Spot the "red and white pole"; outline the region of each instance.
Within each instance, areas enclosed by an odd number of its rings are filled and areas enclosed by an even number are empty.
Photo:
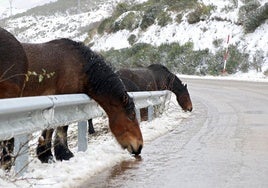
[[[230,37],[230,35],[228,35],[227,40],[227,45],[226,50],[224,56],[224,62],[223,73],[227,72],[226,71],[226,66],[228,54],[229,52],[228,53],[228,48]]]

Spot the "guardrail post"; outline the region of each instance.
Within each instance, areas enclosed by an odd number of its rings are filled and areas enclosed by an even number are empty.
[[[26,172],[28,163],[29,153],[29,149],[28,145],[29,139],[29,134],[25,134],[27,135],[21,135],[15,136],[14,141],[14,152],[16,156],[15,161],[15,169],[16,175],[20,176],[24,173]]]
[[[139,123],[140,121],[141,123],[141,118],[140,109],[135,109],[136,113],[136,117]]]
[[[149,122],[153,120],[154,108],[151,104],[149,107],[148,105],[148,120]]]
[[[80,121],[82,122],[78,122],[78,151],[86,151],[88,146],[88,136],[87,138],[88,132],[88,121]]]

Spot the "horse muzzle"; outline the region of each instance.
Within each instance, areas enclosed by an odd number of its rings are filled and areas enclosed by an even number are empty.
[[[188,110],[190,112],[194,109],[191,107],[189,107],[183,111],[187,112]]]
[[[141,143],[139,146],[134,148],[131,144],[129,147],[127,147],[128,152],[136,156],[139,155],[140,155],[141,151],[143,147],[143,146]]]

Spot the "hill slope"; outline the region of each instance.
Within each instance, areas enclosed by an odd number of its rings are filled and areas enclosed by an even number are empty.
[[[192,74],[218,74],[223,67],[224,56],[227,46],[229,46],[229,58],[227,61],[227,68],[229,73],[235,73],[239,71],[246,72],[253,69],[260,72],[265,72],[268,67],[268,37],[267,33],[268,29],[268,3],[264,1],[226,1],[222,2],[209,0],[199,1],[192,0],[186,1],[162,1],[151,0],[138,6],[131,6],[121,5],[113,16],[103,21],[97,31],[92,31],[90,37],[87,41],[90,41],[93,49],[105,51],[105,56],[114,63],[119,62],[128,61],[118,66],[127,66],[128,63],[135,66],[146,65],[154,61],[163,63],[181,73]],[[175,55],[169,52],[174,51]],[[133,55],[129,58],[129,54]]]
[[[37,7],[7,19],[0,20],[0,26],[5,28],[15,35],[22,42],[43,42],[57,38],[66,37],[83,41],[92,46],[94,50],[99,51],[117,67],[124,66],[140,66],[155,62],[163,63],[181,73],[190,74],[218,74],[223,65],[223,58],[227,45],[226,41],[229,36],[229,53],[227,67],[230,73],[235,73],[241,71],[246,72],[252,70],[264,73],[268,72],[268,18],[268,3],[264,0],[255,1],[247,0],[214,1],[210,0],[152,0],[146,1],[142,0],[132,1],[120,0],[98,1],[90,1],[81,0],[81,13],[77,12],[76,2],[69,0],[60,0],[56,2]],[[264,12],[256,16],[260,11]]]

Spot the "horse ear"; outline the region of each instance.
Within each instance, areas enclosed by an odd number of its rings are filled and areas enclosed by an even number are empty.
[[[187,88],[187,84],[184,84],[184,87]]]

